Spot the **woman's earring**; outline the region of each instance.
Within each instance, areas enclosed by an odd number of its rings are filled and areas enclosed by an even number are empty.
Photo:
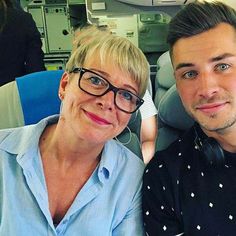
[[[127,125],[126,127],[128,130],[128,132],[129,138],[127,139],[128,140],[123,142],[118,139],[118,137],[115,137],[115,140],[120,143],[124,145],[126,145],[130,143],[132,136],[132,134],[130,129]],[[119,137],[124,138],[122,136],[126,135],[124,134],[123,134]]]
[[[58,96],[61,101],[63,99],[63,95],[60,93],[59,92]]]

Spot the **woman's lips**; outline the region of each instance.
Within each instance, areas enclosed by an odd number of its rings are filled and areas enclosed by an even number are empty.
[[[93,113],[86,111],[85,112],[85,113],[91,120],[100,125],[110,125],[111,123],[105,119],[102,118],[98,116]]]

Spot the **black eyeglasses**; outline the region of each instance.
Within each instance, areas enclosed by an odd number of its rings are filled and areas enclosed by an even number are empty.
[[[129,91],[124,89],[118,88],[114,86],[108,81],[100,75],[90,70],[83,68],[74,68],[73,70],[68,73],[80,73],[80,76],[78,81],[78,85],[80,89],[90,95],[99,97],[104,95],[110,91],[113,91],[115,96],[114,97],[114,103],[117,107],[119,109],[122,111],[130,114],[133,113],[143,104],[144,100],[140,98],[136,95]]]

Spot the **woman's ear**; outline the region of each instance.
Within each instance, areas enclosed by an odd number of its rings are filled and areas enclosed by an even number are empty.
[[[60,81],[59,87],[59,91],[58,92],[60,100],[63,100],[65,95],[65,90],[69,82],[69,74],[66,72],[64,72]]]

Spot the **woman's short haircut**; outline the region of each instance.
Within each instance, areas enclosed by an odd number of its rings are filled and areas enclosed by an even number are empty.
[[[236,29],[236,11],[229,6],[221,2],[215,1],[211,2],[203,1],[196,1],[185,6],[176,16],[171,19],[169,26],[169,30],[167,38],[167,42],[168,42],[170,46],[170,51],[172,55],[172,50],[174,45],[179,39],[184,38],[190,37],[206,31],[215,27],[221,23],[227,23],[231,25]]]
[[[137,84],[139,89],[139,96],[143,97],[146,90],[149,77],[149,65],[147,60],[145,56],[141,50],[134,45],[128,39],[111,34],[111,32],[107,30],[102,29],[102,30],[95,26],[89,26],[77,33],[74,42],[74,48],[72,52],[71,56],[66,66],[66,71],[68,72],[72,71],[74,67],[83,67],[85,62],[94,57],[94,55],[99,55],[102,66],[103,65],[108,62],[112,62],[116,66],[123,72],[131,76]]]

